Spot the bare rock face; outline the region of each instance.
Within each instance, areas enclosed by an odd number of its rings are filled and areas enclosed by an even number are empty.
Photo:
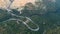
[[[0,9],[3,9],[1,8],[5,9],[9,6],[10,2],[9,0],[0,0]]]
[[[14,0],[10,7],[11,8],[20,8],[24,6],[25,6],[26,3],[30,3],[29,2],[34,4],[35,0]]]
[[[1,8],[5,9],[9,7],[11,9],[22,8],[23,7],[28,3],[36,4],[35,3],[36,0],[0,0],[0,8]]]

